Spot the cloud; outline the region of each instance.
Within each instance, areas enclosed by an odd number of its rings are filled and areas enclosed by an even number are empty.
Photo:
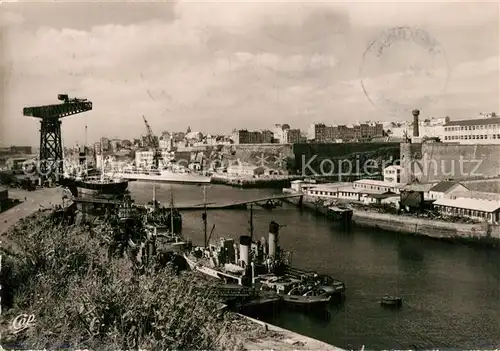
[[[491,47],[486,51],[488,32],[482,27],[467,28],[471,36],[461,35],[464,43],[456,44],[456,31],[461,29],[456,13],[463,13],[465,7],[447,5],[446,9],[429,4],[375,5],[332,3],[227,2],[223,3],[182,1],[175,4],[145,5],[131,8],[129,4],[94,5],[103,7],[83,7],[79,4],[62,4],[58,11],[48,5],[27,7],[16,16],[27,19],[21,28],[11,21],[4,36],[1,68],[4,73],[4,86],[1,142],[37,144],[38,123],[20,115],[23,107],[53,103],[59,93],[88,98],[94,103],[94,111],[64,119],[63,136],[68,145],[82,139],[83,126],[88,123],[89,141],[105,135],[130,138],[145,133],[141,115],[146,116],[156,133],[166,130],[184,130],[188,127],[213,133],[226,132],[238,127],[263,129],[277,123],[287,123],[303,129],[314,120],[330,123],[343,123],[393,117],[369,102],[359,81],[363,53],[370,41],[387,27],[416,18],[431,18],[437,10],[444,20],[435,22],[435,26],[449,25],[445,30],[428,31],[438,38],[448,56],[451,76],[438,104],[432,104],[423,113],[445,113],[463,104],[470,111],[495,109],[498,95],[497,52]],[[403,51],[383,64],[370,66],[371,71],[363,77],[374,93],[410,104],[424,96],[441,93],[442,73],[432,60],[423,62],[424,70],[413,65],[405,75],[403,69],[422,53]],[[471,22],[491,19],[486,6],[478,5],[481,9]],[[460,46],[472,47],[480,39],[482,44],[472,54]],[[83,13],[69,21],[66,11],[77,13]],[[15,134],[22,120],[24,135]],[[16,17],[15,5],[8,9]],[[464,103],[473,94],[475,101]]]
[[[16,26],[22,24],[25,20],[25,18],[21,15],[17,13],[4,10],[0,9],[0,27],[7,27]]]

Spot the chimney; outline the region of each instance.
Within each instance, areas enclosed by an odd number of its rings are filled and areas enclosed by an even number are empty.
[[[251,241],[251,237],[246,235],[242,236],[240,236],[240,243],[239,247],[240,257],[240,261],[245,263],[243,268],[246,268],[249,264],[249,252]]]
[[[269,238],[268,242],[269,248],[268,252],[269,256],[274,257],[275,257],[276,253],[277,242],[278,240],[279,226],[276,222],[272,221],[271,221],[269,225]]]
[[[413,137],[419,137],[419,117],[420,111],[417,109],[416,109],[412,111],[413,119]]]

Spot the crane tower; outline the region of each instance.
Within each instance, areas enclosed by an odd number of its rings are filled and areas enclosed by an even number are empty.
[[[86,99],[79,99],[75,98],[71,99],[65,94],[59,94],[57,99],[63,102],[58,104],[30,107],[23,108],[23,115],[41,119],[39,164],[42,181],[55,174],[60,175],[63,171],[63,154],[61,132],[61,118],[81,113],[92,110],[92,103]]]

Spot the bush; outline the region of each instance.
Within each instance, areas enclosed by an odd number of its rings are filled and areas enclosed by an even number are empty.
[[[23,221],[7,234],[17,245],[17,253],[8,252],[2,268],[2,285],[13,294],[11,303],[6,299],[2,299],[3,308],[9,309],[3,316],[11,320],[20,313],[33,314],[37,317],[35,326],[8,339],[4,333],[4,347],[12,343],[26,347],[39,349],[86,348],[102,350],[131,349],[234,349],[239,347],[237,340],[230,336],[235,334],[233,317],[219,318],[218,309],[219,305],[213,297],[210,288],[193,290],[197,283],[196,277],[191,273],[177,275],[171,267],[148,267],[143,274],[138,274],[127,254],[112,260],[108,258],[108,240],[113,229],[104,223],[88,225],[84,227],[54,225],[49,216],[39,214]]]

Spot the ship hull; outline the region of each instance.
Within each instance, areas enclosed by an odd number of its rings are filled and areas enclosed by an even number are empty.
[[[228,283],[232,283],[240,285],[243,285],[243,277],[238,277],[232,274],[226,273],[213,268],[209,267],[205,265],[201,262],[199,262],[188,254],[183,254],[184,258],[190,270],[198,272],[219,280],[222,280]]]
[[[62,178],[58,183],[69,188],[72,193],[75,197],[92,197],[103,194],[108,195],[122,195],[126,193],[128,186],[128,180],[119,180],[111,182],[104,182],[92,181],[78,180],[70,178]]]
[[[121,173],[119,174],[114,174],[114,175],[127,180],[131,180],[147,182],[173,183],[188,184],[207,184],[211,182],[211,177],[209,176],[186,174],[179,174],[157,175],[151,174],[129,173]]]

